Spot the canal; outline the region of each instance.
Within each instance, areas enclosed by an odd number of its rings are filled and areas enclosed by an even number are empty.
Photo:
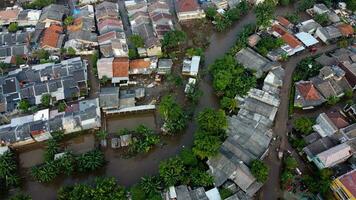
[[[24,192],[31,195],[34,200],[51,200],[56,198],[56,192],[60,186],[67,184],[71,184],[90,180],[97,176],[103,175],[116,177],[119,183],[125,186],[130,186],[139,181],[141,177],[157,174],[159,162],[170,157],[177,155],[183,147],[191,147],[193,143],[193,134],[196,129],[196,125],[192,119],[188,125],[185,133],[175,136],[162,138],[164,145],[159,145],[148,154],[142,155],[127,159],[123,158],[120,151],[109,149],[105,150],[105,157],[108,162],[106,166],[100,170],[90,174],[78,175],[70,177],[62,177],[49,184],[41,184],[34,181],[28,176],[24,176],[25,178],[22,188]],[[221,33],[213,33],[210,38],[210,44],[205,53],[205,63],[201,70],[205,69],[217,59],[224,55],[234,44],[237,35],[244,25],[255,22],[255,18],[254,13],[250,12],[231,28],[227,32]],[[135,128],[137,125],[144,124],[152,128],[157,128],[156,118],[154,113],[148,114],[143,114],[123,116],[107,119],[108,131],[113,134],[122,128]],[[218,100],[214,93],[211,82],[211,76],[206,76],[199,82],[199,87],[204,93],[199,102],[195,108],[195,115],[205,108],[218,108]],[[21,170],[24,175],[29,167],[42,162],[43,146],[22,151],[19,155],[21,166]],[[86,134],[70,140],[67,147],[75,151],[79,151],[85,148],[94,148],[95,140],[93,134]],[[278,15],[294,12],[293,7],[279,7],[275,13]]]

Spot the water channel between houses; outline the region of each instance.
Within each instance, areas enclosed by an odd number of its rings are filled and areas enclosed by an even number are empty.
[[[51,200],[56,198],[56,193],[60,186],[70,184],[89,181],[95,177],[103,175],[116,177],[119,184],[126,186],[130,186],[134,184],[143,176],[157,174],[159,162],[163,160],[178,154],[183,147],[190,147],[193,143],[193,134],[196,129],[196,124],[191,120],[188,124],[185,132],[176,136],[163,137],[163,145],[159,145],[152,150],[147,154],[125,159],[121,155],[119,150],[113,150],[108,148],[104,151],[106,159],[108,162],[103,168],[95,172],[87,174],[80,174],[69,177],[60,177],[53,182],[48,184],[42,184],[32,180],[30,176],[26,175],[23,183],[22,190],[26,193],[31,195],[34,200]],[[243,26],[255,22],[255,16],[251,11],[237,23],[229,31],[222,33],[213,33],[210,38],[210,44],[205,53],[205,64],[202,68],[206,68],[231,48],[236,40],[236,36]],[[111,117],[106,121],[107,125],[107,130],[111,133],[115,133],[122,128],[134,128],[141,124],[144,124],[154,129],[159,128],[156,122],[156,118],[154,113],[141,113],[115,117]],[[212,108],[218,108],[218,100],[214,93],[211,82],[210,76],[206,76],[199,82],[199,87],[204,93],[195,109],[195,114],[207,107]],[[38,147],[29,147],[20,151],[19,156],[22,174],[25,174],[26,168],[42,162],[44,150],[43,145],[38,145]],[[65,146],[69,149],[75,152],[80,152],[95,146],[95,138],[93,134],[83,134],[66,142]],[[283,14],[294,11],[292,7],[277,8],[277,14]]]

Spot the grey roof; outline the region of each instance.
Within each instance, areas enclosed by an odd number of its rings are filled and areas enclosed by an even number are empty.
[[[42,13],[40,17],[40,22],[44,22],[43,21],[48,19],[57,21],[62,22],[62,20],[65,14],[69,13],[68,8],[67,9],[64,5],[52,4],[48,6],[47,6],[42,9]]]
[[[191,199],[188,189],[186,185],[182,185],[175,187],[175,188],[177,196],[177,200],[191,200]]]
[[[321,137],[318,133],[314,132],[312,133],[307,136],[306,136],[303,138],[304,140],[307,144],[311,144],[315,142],[320,139],[321,139]]]
[[[241,64],[246,68],[256,72],[256,77],[261,77],[263,73],[271,69],[272,66],[270,66],[271,62],[266,58],[262,56],[258,53],[254,51],[250,48],[249,47],[241,50],[236,54],[235,58],[237,62]]]
[[[133,28],[133,32],[143,37],[145,45],[146,48],[150,48],[154,46],[160,46],[160,43],[158,38],[154,35],[154,31],[152,25],[148,24],[145,23],[137,26]]]
[[[308,157],[312,158],[318,154],[331,148],[335,146],[336,146],[335,140],[334,142],[330,137],[324,137],[320,139],[319,139],[313,143],[309,144],[309,145],[303,148],[303,150],[308,156]]]
[[[190,194],[191,200],[209,200],[205,193],[205,189],[202,187],[197,188],[195,189],[190,191]]]
[[[97,36],[96,34],[89,31],[81,30],[80,31],[70,32],[68,35],[68,40],[73,40],[71,39],[78,40],[82,40],[90,42],[97,42]]]
[[[99,95],[100,107],[105,108],[112,108],[119,107],[119,87],[104,87],[103,89],[102,87]]]
[[[316,58],[315,61],[320,64],[324,66],[330,66],[335,65],[337,64],[336,59],[325,54],[322,54],[322,55]]]
[[[335,39],[341,37],[342,35],[340,31],[337,27],[332,26],[329,26],[325,27],[321,27],[317,29],[329,40]]]

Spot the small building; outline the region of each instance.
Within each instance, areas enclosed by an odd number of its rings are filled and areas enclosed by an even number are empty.
[[[68,14],[69,12],[68,8],[63,5],[54,4],[50,4],[42,9],[42,13],[40,18],[39,21],[40,23],[44,23],[46,27],[48,27],[52,24],[55,24],[62,25],[64,16]]]
[[[304,50],[305,49],[301,42],[297,39],[291,34],[287,32],[281,36],[281,38],[285,43],[286,44],[281,47],[289,56],[295,55],[294,54]]]
[[[19,27],[20,26],[36,26],[40,18],[42,11],[40,10],[23,10],[19,13],[17,21]]]
[[[132,141],[132,135],[130,134],[126,134],[128,135],[122,135],[120,136],[120,140],[121,144],[120,145],[121,147],[125,147],[130,145]]]
[[[248,45],[252,47],[256,46],[257,44],[261,39],[261,37],[259,35],[255,34],[254,34],[248,37]]]
[[[308,161],[313,162],[314,159],[316,159],[316,156],[321,153],[337,145],[337,141],[334,140],[330,137],[320,137],[320,135],[316,133],[312,133],[304,138],[308,145],[307,146],[303,148],[303,152],[306,154]]]
[[[120,91],[119,87],[105,87],[100,89],[99,100],[100,106],[103,110],[112,109],[116,109],[120,107],[120,98],[119,100]]]
[[[46,50],[50,51],[55,52],[59,51],[62,46],[64,39],[65,35],[63,33],[63,29],[60,25],[54,24],[45,29],[43,35],[41,39],[40,47]]]
[[[185,75],[193,76],[197,76],[198,74],[200,62],[200,56],[193,56],[191,60],[185,59],[183,62],[182,74]]]
[[[101,79],[104,77],[111,79],[112,83],[124,84],[125,85],[128,83],[129,79],[129,59],[127,58],[102,58],[97,61],[98,75],[99,79]]]
[[[205,17],[205,13],[203,9],[201,9],[197,1],[195,0],[177,0],[177,7],[176,11],[177,15],[179,21],[182,21],[194,19],[200,19]]]
[[[211,0],[212,3],[219,9],[228,9],[228,1],[226,0]]]
[[[356,199],[356,187],[355,189],[356,181],[356,169],[353,170],[342,175],[333,180],[331,185],[330,187],[333,192],[336,199],[343,200],[347,200]]]
[[[14,6],[15,7],[10,7],[0,11],[0,26],[7,25],[8,25],[13,22],[16,22],[20,13],[22,9],[20,7]]]
[[[173,64],[173,63],[172,59],[159,59],[157,69],[157,74],[169,74],[171,71]]]
[[[325,102],[325,100],[323,96],[319,93],[311,81],[300,81],[296,83],[295,84],[296,89],[295,91],[294,106],[297,107],[304,109],[312,109],[316,106],[318,106]]]
[[[310,33],[305,32],[301,32],[294,35],[307,47],[310,47],[315,45],[320,42],[319,41],[313,37]]]
[[[140,59],[130,60],[129,67],[129,73],[130,75],[141,74],[145,74],[147,75],[152,73],[157,67],[157,58],[155,57],[152,57],[148,58],[144,58]]]
[[[291,22],[284,17],[280,16],[277,16],[276,20],[277,20],[279,24],[287,29],[292,29],[294,26]]]
[[[319,38],[322,41],[327,44],[331,42],[333,42],[337,40],[338,38],[342,36],[342,35],[338,28],[337,28],[333,26],[329,26],[325,27],[317,28],[316,33],[315,31],[315,36]]]
[[[97,26],[100,34],[104,34],[109,32],[112,31],[122,32],[124,31],[123,26],[123,24],[121,20],[114,18],[116,19],[112,19],[111,18],[107,19],[104,19],[98,22]]]
[[[236,61],[241,64],[246,68],[255,72],[255,77],[259,78],[264,74],[262,73],[269,71],[273,66],[273,62],[270,61],[266,58],[261,55],[250,48],[244,48],[239,51],[235,56]]]
[[[305,32],[311,34],[313,34],[317,29],[318,28],[322,27],[321,25],[312,19],[309,19],[309,20],[302,22],[299,24],[297,26],[300,32]]]
[[[337,26],[337,27],[342,35],[342,36],[346,37],[350,37],[354,35],[354,30],[352,26],[348,24],[343,23],[338,25]]]
[[[344,143],[338,145],[316,155],[316,159],[313,160],[316,165],[319,169],[322,169],[332,167],[345,161],[352,156],[352,152],[351,148],[348,144]]]
[[[315,14],[320,14],[318,15],[323,14],[324,14],[330,11],[329,9],[325,4],[321,3],[319,4],[314,4],[313,9],[313,10]]]
[[[322,113],[317,117],[316,122],[316,123],[317,124],[313,125],[313,130],[317,132],[321,137],[331,136],[336,133],[337,133],[340,128],[343,128],[347,126],[349,124],[348,123],[344,117],[340,114],[336,113],[330,113],[328,114]]]

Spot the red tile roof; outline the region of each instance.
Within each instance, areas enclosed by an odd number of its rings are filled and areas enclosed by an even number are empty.
[[[107,19],[100,21],[98,24],[98,29],[100,30],[104,27],[108,25],[112,26],[121,27],[123,26],[122,21],[118,19]]]
[[[129,63],[130,69],[130,70],[133,69],[140,69],[149,68],[151,63],[149,60],[141,59],[136,59],[134,60],[130,60],[130,65]]]
[[[314,86],[311,82],[301,82],[303,83],[299,83],[296,85],[298,90],[305,100],[309,100],[311,101],[316,100],[320,100],[321,98],[321,97],[318,92]]]
[[[78,18],[74,20],[73,24],[68,26],[67,29],[68,31],[73,32],[81,30],[81,29],[83,26],[83,18]]]
[[[356,196],[356,170],[354,170],[344,175],[340,178],[339,177],[340,182],[344,185],[344,187],[348,189],[353,196]]]
[[[20,9],[16,8],[15,9],[11,9],[5,10],[0,11],[0,20],[5,20],[3,21],[10,20],[15,20],[18,16],[20,12]]]
[[[98,37],[98,42],[101,43],[109,40],[117,38],[116,37],[116,33],[115,31],[111,31],[111,32],[106,33],[99,36]]]
[[[57,46],[58,41],[61,33],[63,32],[63,28],[60,26],[56,24],[54,25],[52,25],[46,29],[45,30],[43,34],[43,36],[41,40],[41,47],[51,47],[56,48]]]
[[[115,58],[113,61],[113,77],[128,77],[129,73],[129,59],[127,58]]]
[[[276,32],[281,35],[284,35],[286,32],[283,27],[277,24],[275,24],[272,26],[272,30]]]
[[[349,124],[348,122],[343,115],[342,115],[338,112],[330,112],[326,114],[336,127],[339,129],[347,127]]]
[[[342,35],[346,36],[350,36],[354,34],[354,30],[352,26],[348,24],[341,24],[337,26],[339,27],[338,28],[342,34]]]
[[[195,11],[199,9],[199,6],[196,0],[178,0],[178,11],[181,12],[186,12]]]
[[[278,15],[277,20],[282,26],[287,27],[291,25],[291,23],[285,18],[281,16],[279,16]]]
[[[298,40],[292,35],[288,33],[286,33],[280,38],[282,38],[284,42],[293,48],[295,48],[301,45],[301,41],[300,43],[299,40]]]

